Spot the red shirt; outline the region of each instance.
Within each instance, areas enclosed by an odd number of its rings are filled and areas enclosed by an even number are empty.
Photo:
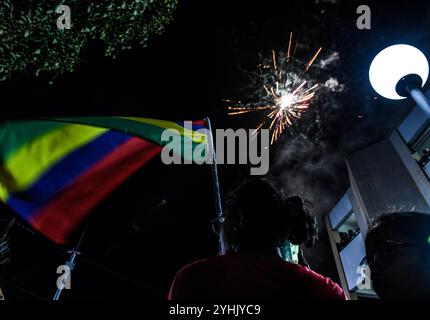
[[[176,275],[168,295],[168,300],[213,300],[246,299],[318,299],[345,300],[345,295],[341,287],[329,279],[303,266],[287,262],[278,257],[262,257],[239,254],[230,254],[222,256],[200,260],[183,267]]]

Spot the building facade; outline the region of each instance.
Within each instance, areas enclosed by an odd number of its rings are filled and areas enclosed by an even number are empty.
[[[341,284],[351,299],[370,298],[377,297],[370,285],[371,281],[366,280],[368,269],[365,265],[365,252],[364,239],[370,226],[376,218],[383,214],[408,211],[414,211],[430,214],[430,121],[419,108],[415,107],[396,130],[386,139],[353,154],[346,159],[349,177],[350,187],[329,214],[324,218]],[[426,95],[430,97],[430,90]]]

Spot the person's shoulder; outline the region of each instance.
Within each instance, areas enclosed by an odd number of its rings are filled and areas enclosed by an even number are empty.
[[[205,269],[217,262],[221,257],[208,257],[210,258],[205,258],[199,259],[187,264],[181,268],[178,272],[179,273],[183,274],[187,273],[194,272],[204,269]]]
[[[332,299],[345,300],[346,298],[345,294],[342,288],[336,283],[328,277],[326,277],[304,266],[296,264],[289,264],[289,268],[294,271],[301,280],[303,284],[312,289],[312,291],[323,298]]]
[[[169,300],[176,299],[186,299],[194,297],[195,293],[196,292],[201,290],[202,278],[203,280],[206,276],[205,266],[208,259],[200,259],[187,264],[177,271],[169,292],[168,297]]]
[[[233,263],[241,260],[239,255],[235,254],[228,254],[212,257],[203,258],[192,262],[186,265],[179,270],[178,273],[186,274],[193,273],[197,273],[201,271],[207,272],[208,270],[215,269],[224,268],[229,265]]]
[[[202,258],[204,259],[199,259],[189,263],[182,267],[178,272],[179,273],[183,273],[198,269],[199,269],[205,266],[208,262],[209,258]]]

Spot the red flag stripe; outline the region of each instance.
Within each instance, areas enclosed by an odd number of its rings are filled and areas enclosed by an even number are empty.
[[[38,230],[57,243],[63,244],[67,242],[70,235],[76,226],[80,224],[93,208],[110,193],[131,175],[161,151],[161,146],[152,143],[143,139],[134,137],[129,140],[115,150],[79,177],[69,186],[61,192],[54,199],[38,212],[34,216],[30,222],[34,228]]]

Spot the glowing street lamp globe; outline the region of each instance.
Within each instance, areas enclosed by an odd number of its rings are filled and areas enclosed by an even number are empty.
[[[396,100],[404,99],[411,94],[403,86],[412,83],[419,89],[427,82],[429,74],[429,64],[425,55],[419,50],[412,46],[404,44],[397,44],[389,47],[381,51],[374,59],[369,70],[369,78],[372,86],[377,93],[386,98]]]

